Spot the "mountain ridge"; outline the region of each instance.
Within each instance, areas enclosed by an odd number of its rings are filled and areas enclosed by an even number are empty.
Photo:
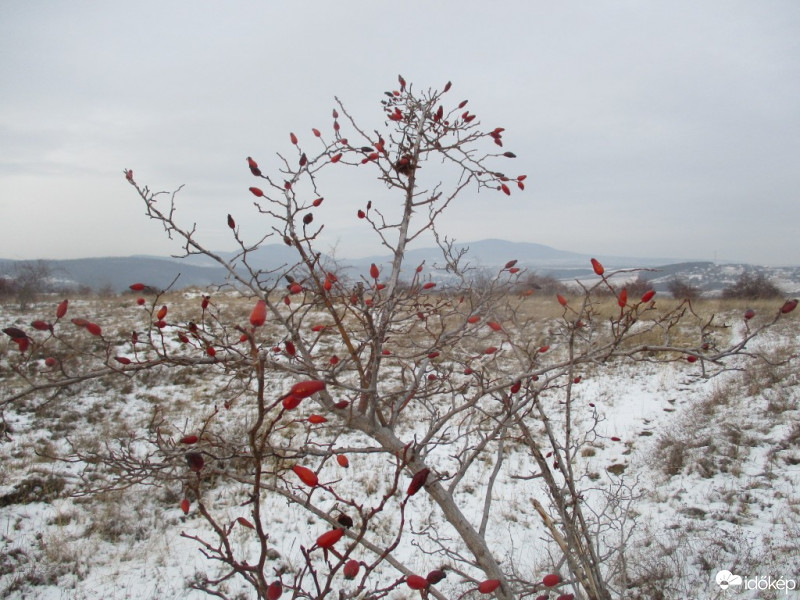
[[[203,287],[225,284],[229,272],[210,257],[197,255],[183,258],[146,255],[134,255],[127,257],[95,257],[76,259],[43,260],[51,270],[51,282],[63,288],[109,289],[116,292],[126,290],[131,283],[141,281],[163,289],[174,283],[174,288]],[[665,289],[671,279],[680,278],[707,292],[718,291],[731,284],[745,270],[757,270],[780,282],[781,289],[790,294],[800,293],[800,266],[770,267],[736,263],[717,263],[706,260],[690,260],[670,258],[649,258],[595,255],[608,270],[641,268],[643,277],[651,281],[656,289]],[[590,255],[562,250],[532,242],[518,242],[492,238],[453,245],[455,252],[466,251],[465,260],[472,268],[479,270],[500,267],[510,260],[517,260],[517,266],[536,273],[567,281],[591,277]],[[248,263],[251,267],[280,276],[298,262],[293,249],[283,244],[267,244],[248,254]],[[368,272],[371,264],[385,265],[391,262],[391,255],[377,255],[358,258],[334,259],[324,254],[319,256],[322,263],[354,276]],[[439,247],[409,249],[404,259],[411,269],[424,262],[437,279],[436,267],[441,268],[444,261]],[[18,264],[36,262],[0,259],[0,277],[13,278]],[[223,260],[239,263],[236,252],[221,251],[216,253]]]

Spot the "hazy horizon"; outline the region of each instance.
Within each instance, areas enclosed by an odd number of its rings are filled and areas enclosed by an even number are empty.
[[[530,244],[540,246],[560,252],[572,254],[583,257],[596,257],[604,260],[615,259],[625,260],[640,259],[645,263],[642,267],[651,266],[654,261],[660,261],[664,265],[688,262],[723,264],[744,264],[757,267],[770,267],[774,268],[789,267],[799,267],[800,263],[769,264],[732,260],[722,260],[716,257],[683,257],[632,255],[611,255],[577,252],[568,248],[559,248],[536,242],[507,240],[499,238],[485,238],[487,239],[458,241],[455,245],[472,246],[489,242],[497,242],[515,244]],[[0,256],[0,261],[46,261],[108,259],[140,258],[166,259],[180,259],[185,257],[181,255],[172,254],[155,254],[144,252],[130,254],[112,254],[80,256],[75,256],[66,258],[50,256],[17,259]],[[389,254],[385,250],[381,252],[368,252],[346,255],[340,253],[336,255],[337,259],[358,261],[371,258],[385,257]],[[409,251],[436,249],[434,244],[415,244],[410,246]],[[283,242],[268,242],[263,247],[267,248],[272,245],[283,250]],[[218,253],[234,252],[238,249],[226,250],[211,248],[211,252]],[[587,263],[586,268],[590,268],[591,264]]]
[[[800,220],[800,36],[800,4],[786,0],[755,3],[738,0],[641,4],[616,1],[580,5],[511,1],[489,6],[475,1],[427,3],[411,0],[401,12],[388,5],[353,0],[332,4],[271,4],[232,0],[224,5],[145,1],[131,4],[76,2],[3,3],[0,7],[0,130],[5,141],[0,148],[0,257],[18,259],[176,254],[180,248],[145,216],[142,203],[122,174],[127,167],[150,189],[172,191],[185,184],[178,198],[178,219],[187,226],[197,223],[198,238],[215,251],[234,249],[225,215],[234,214],[248,243],[260,238],[268,226],[259,220],[247,188],[254,183],[244,158],[252,154],[273,174],[276,152],[290,152],[289,131],[310,145],[314,126],[329,134],[335,95],[366,128],[380,125],[382,92],[397,86],[398,72],[417,88],[440,88],[451,79],[450,102],[466,99],[485,128],[505,127],[505,147],[519,156],[505,168],[528,175],[525,191],[505,195],[467,190],[441,220],[442,233],[464,242],[493,237],[541,244],[581,254],[654,257],[774,265],[800,264],[797,231]],[[343,178],[323,182],[325,201],[315,216],[327,225],[319,249],[354,258],[377,253],[379,247],[354,212],[369,198],[384,203],[383,191],[369,174],[354,168]]]

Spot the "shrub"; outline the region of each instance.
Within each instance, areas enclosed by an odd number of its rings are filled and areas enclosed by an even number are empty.
[[[763,299],[773,299],[782,297],[783,293],[763,272],[757,271],[745,270],[739,277],[735,283],[723,289],[722,294],[723,298],[736,299],[754,300]]]
[[[672,296],[676,299],[683,300],[694,300],[700,296],[700,289],[684,280],[676,277],[667,284],[667,289]]]
[[[256,160],[248,156],[250,191],[266,233],[294,250],[296,259],[278,272],[264,272],[249,262],[258,244],[243,240],[235,215],[219,215],[240,251],[228,262],[206,247],[193,229],[176,221],[178,192],[153,192],[126,169],[125,176],[152,218],[183,243],[186,254],[203,254],[224,265],[242,299],[237,306],[203,293],[188,307],[145,282],[130,282],[146,300],[135,332],[118,327],[114,314],[70,316],[67,300],[29,326],[3,329],[18,349],[9,363],[18,380],[5,388],[0,407],[70,389],[75,385],[171,375],[216,382],[212,404],[194,404],[181,416],[154,407],[150,421],[139,430],[107,436],[88,449],[75,446],[65,459],[84,466],[85,493],[109,494],[138,485],[181,491],[177,510],[197,516],[206,526],[188,534],[219,572],[193,580],[192,586],[219,597],[227,581],[238,577],[259,598],[277,599],[285,589],[295,598],[405,595],[407,586],[446,598],[484,591],[504,600],[534,594],[547,571],[521,574],[493,542],[493,530],[528,535],[531,522],[553,541],[546,565],[563,569],[571,586],[593,600],[622,596],[613,576],[624,566],[624,543],[605,541],[598,532],[622,530],[614,539],[625,539],[632,515],[614,511],[596,512],[589,502],[599,485],[582,476],[581,454],[597,437],[598,412],[574,399],[573,387],[603,368],[615,369],[623,362],[687,359],[685,368],[708,377],[725,370],[727,359],[742,353],[748,341],[789,313],[743,331],[740,338],[720,347],[637,343],[653,330],[667,341],[691,312],[684,301],[663,310],[620,285],[594,261],[595,280],[569,299],[557,292],[549,299],[556,316],[546,327],[523,309],[524,299],[504,292],[517,275],[514,257],[476,285],[452,245],[442,243],[442,270],[406,264],[408,244],[427,231],[443,241],[440,218],[469,186],[501,202],[525,188],[525,175],[508,171],[515,154],[504,149],[503,128],[483,129],[465,102],[449,101],[449,88],[415,91],[400,77],[398,89],[385,95],[381,105],[384,128],[369,134],[337,99],[330,130],[288,136],[291,146],[277,175],[263,174]],[[352,215],[353,221],[392,252],[391,263],[371,266],[347,282],[319,262],[318,240],[326,215],[320,194],[326,172],[349,168],[376,178],[395,201],[367,202]],[[310,524],[291,541],[272,520],[276,503],[288,504],[294,522]],[[532,498],[513,509],[528,519],[513,519],[498,508],[496,490],[502,486],[510,497]],[[420,569],[443,556],[451,578],[418,575]],[[616,297],[611,316],[597,312],[608,292]],[[446,191],[439,178],[448,168],[455,187]],[[291,560],[278,559],[277,546],[294,549]],[[702,323],[700,335],[718,326],[714,318]],[[438,283],[446,273],[449,286],[441,292]],[[526,459],[510,459],[512,448]]]

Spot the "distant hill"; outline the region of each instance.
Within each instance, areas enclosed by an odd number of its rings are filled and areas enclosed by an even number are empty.
[[[788,296],[800,296],[800,267],[764,267],[742,264],[717,264],[710,262],[691,262],[665,265],[652,272],[647,272],[642,275],[650,281],[652,286],[658,290],[664,290],[673,279],[678,278],[698,288],[706,294],[711,295],[735,283],[744,271],[761,271],[782,291]]]
[[[290,247],[284,244],[266,244],[252,252],[248,253],[248,264],[256,268],[268,271],[279,269],[288,265],[294,265],[297,261],[297,253]],[[167,259],[182,264],[187,264],[200,267],[213,268],[220,268],[218,263],[210,257],[203,255],[193,255],[179,259],[173,258]],[[237,256],[236,252],[221,251],[215,253],[221,258],[227,261],[231,261]],[[164,258],[162,257],[149,257],[153,258]]]
[[[199,267],[164,258],[144,257],[99,257],[93,258],[45,261],[51,270],[50,285],[58,289],[70,289],[89,288],[93,290],[110,289],[117,292],[126,289],[133,282],[145,282],[154,287],[164,289],[176,279],[175,288],[210,285],[224,279],[224,272],[222,268]],[[13,279],[16,265],[25,261],[0,260],[0,277],[8,277]]]
[[[105,257],[46,261],[53,271],[53,283],[56,287],[125,290],[131,283],[140,281],[163,289],[175,280],[175,288],[202,287],[226,283],[228,272],[212,259],[205,256],[193,256],[181,259],[169,257],[132,256],[128,257]],[[712,295],[735,281],[745,269],[757,269],[764,272],[788,295],[800,295],[800,267],[758,267],[742,264],[717,264],[706,261],[679,262],[669,258],[661,259],[597,255],[607,269],[642,268],[641,276],[649,280],[656,290],[665,291],[671,279],[680,278]],[[571,281],[594,277],[587,255],[560,250],[541,244],[492,239],[454,245],[456,250],[469,249],[464,260],[476,269],[496,269],[510,260],[518,260],[517,266],[539,274],[551,276],[564,281]],[[295,251],[283,244],[268,244],[247,255],[251,267],[280,276],[297,262]],[[338,259],[336,267],[353,276],[368,272],[370,264],[386,265],[392,261],[389,255],[380,255],[356,259]],[[412,249],[407,252],[406,264],[413,268],[424,262],[429,269],[443,266],[442,252],[438,247]],[[13,277],[16,261],[0,260],[0,277]],[[230,252],[219,252],[220,259],[231,260],[236,256]],[[329,257],[321,255],[320,260],[325,264],[333,263]],[[446,279],[446,275],[434,273],[434,278]]]
[[[577,253],[559,250],[545,245],[523,242],[514,242],[497,239],[488,239],[469,243],[455,244],[454,248],[458,250],[468,250],[467,260],[477,266],[490,266],[501,265],[512,259],[528,264],[541,264],[554,265],[566,263],[575,264],[588,259],[583,255]],[[415,265],[424,260],[429,264],[442,263],[442,251],[437,247],[410,250],[406,255],[410,263]],[[373,262],[377,259],[380,260],[385,257],[372,257],[362,260]]]
[[[55,274],[60,280],[63,274],[65,280],[96,289],[108,287],[117,291],[125,289],[133,282],[146,282],[156,288],[165,288],[178,278],[175,284],[177,288],[193,286],[207,286],[224,280],[224,270],[220,267],[210,267],[196,266],[163,258],[141,257],[106,257],[55,261]]]
[[[467,261],[478,267],[490,267],[504,264],[510,260],[515,259],[523,266],[551,269],[586,267],[591,257],[589,255],[560,250],[541,244],[526,242],[515,242],[498,239],[487,239],[474,242],[455,244],[455,250],[468,249]],[[604,256],[596,256],[612,268],[639,266],[649,266],[668,263],[674,260],[669,258],[651,258]],[[416,265],[425,260],[427,264],[442,264],[442,252],[437,246],[432,248],[412,249],[406,255],[410,264]],[[352,261],[369,265],[372,262],[381,262],[391,260],[384,256],[376,256]]]

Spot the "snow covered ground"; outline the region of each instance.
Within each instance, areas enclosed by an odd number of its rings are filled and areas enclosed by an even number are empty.
[[[613,522],[625,526],[604,532],[610,546],[619,535],[632,598],[769,598],[800,597],[797,591],[757,589],[761,582],[800,581],[800,385],[795,361],[775,366],[754,360],[746,370],[732,370],[711,379],[698,378],[698,368],[685,362],[625,364],[589,374],[573,389],[577,403],[594,404],[601,419],[597,436],[580,458],[587,494],[596,510],[620,516]],[[143,486],[76,496],[87,474],[85,462],[66,463],[51,458],[72,448],[92,448],[114,439],[135,439],[136,432],[147,427],[155,406],[190,430],[205,410],[218,401],[215,392],[226,380],[213,374],[176,380],[148,374],[134,382],[118,381],[110,388],[95,383],[51,399],[30,398],[4,408],[0,456],[0,596],[11,599],[120,599],[206,598],[186,583],[214,569],[185,535],[209,533],[206,523],[194,512],[182,514],[180,490]],[[527,482],[516,477],[529,470],[530,457],[513,449],[494,492],[494,512],[488,535],[503,557],[521,571],[534,572],[551,568],[554,552],[530,503]],[[270,527],[278,561],[291,568],[300,544],[309,545],[328,526],[275,498],[269,501]],[[796,314],[759,342],[759,350],[776,362],[796,353],[800,340]],[[383,466],[365,455],[346,472],[333,465],[324,467],[320,478],[341,479],[344,486],[380,485]],[[215,487],[209,505],[233,519],[247,515],[236,486]],[[429,500],[422,495],[412,503],[408,517],[412,526],[440,525]],[[35,305],[26,316],[7,308],[0,312],[0,323],[26,323],[37,316]],[[9,381],[8,360],[16,348],[5,340],[0,361],[1,385]],[[231,539],[245,553],[254,540],[247,528],[234,528]],[[725,592],[715,579],[724,569],[744,579]],[[224,418],[233,428],[244,416],[246,407],[234,405]],[[246,587],[234,579],[228,587],[229,597],[249,597]],[[437,566],[433,557],[422,555],[416,559],[420,573]],[[474,487],[482,486],[492,466],[487,461],[484,473],[472,475]],[[410,554],[415,549],[402,545],[398,552]],[[469,508],[469,495],[458,498]],[[120,316],[118,305],[106,307]]]

